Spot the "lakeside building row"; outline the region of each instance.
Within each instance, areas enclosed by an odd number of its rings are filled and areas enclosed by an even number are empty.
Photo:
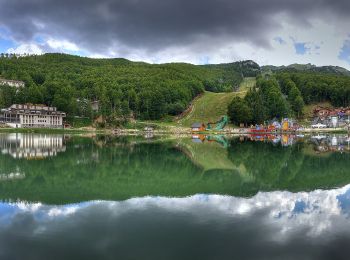
[[[313,114],[313,124],[315,124],[320,123],[332,128],[335,127],[343,127],[349,124],[350,122],[350,107],[344,108],[332,108],[318,107],[314,109]]]
[[[313,112],[314,113],[314,117],[318,117],[322,119],[325,119],[330,116],[345,117],[350,116],[350,107],[342,108],[344,107],[338,108],[331,108],[318,106],[318,107],[315,108]]]
[[[59,111],[58,112],[56,107],[50,107],[43,105],[21,104],[15,104],[10,107],[6,109],[1,110],[0,118],[0,122],[8,125],[14,128],[64,128],[63,121],[62,119],[66,117],[66,113]]]

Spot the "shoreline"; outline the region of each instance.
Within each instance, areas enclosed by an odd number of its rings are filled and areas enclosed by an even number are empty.
[[[0,133],[50,133],[55,134],[55,133],[78,134],[84,134],[88,133],[92,134],[113,135],[176,135],[180,134],[189,135],[244,135],[248,134],[255,135],[270,135],[293,134],[318,134],[322,133],[327,134],[327,133],[344,134],[350,134],[350,130],[342,128],[328,128],[320,129],[306,128],[302,130],[296,131],[288,131],[266,132],[261,132],[263,133],[249,131],[249,129],[233,128],[229,128],[225,130],[221,131],[210,131],[192,132],[190,128],[176,127],[167,127],[169,128],[156,129],[152,131],[147,131],[139,129],[113,129],[109,128],[103,129],[88,128],[64,129],[57,129],[35,128],[0,128]]]

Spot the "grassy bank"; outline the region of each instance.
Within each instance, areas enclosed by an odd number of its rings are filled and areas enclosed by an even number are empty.
[[[255,86],[256,82],[256,78],[254,77],[248,77],[244,78],[244,79],[240,85],[239,90],[237,91],[242,91],[246,92],[250,89]]]
[[[201,97],[194,102],[192,108],[183,118],[180,119],[175,123],[181,126],[189,127],[192,123],[197,122],[201,122],[205,123],[219,120],[222,116],[227,114],[227,106],[232,100],[235,96],[241,96],[245,95],[245,92],[218,93],[205,92]]]

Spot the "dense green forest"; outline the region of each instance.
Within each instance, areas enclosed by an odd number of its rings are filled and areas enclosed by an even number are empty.
[[[259,76],[255,87],[249,90],[244,98],[235,97],[228,108],[228,113],[233,123],[238,124],[242,123],[249,124],[253,124],[262,123],[267,120],[270,120],[275,118],[280,119],[290,116],[295,116],[300,117],[304,106],[304,101],[301,93],[297,87],[293,86],[284,92],[283,92],[280,84],[275,77],[270,77],[266,78]]]
[[[298,72],[281,72],[276,74],[276,76],[280,84],[282,92],[285,94],[293,88],[297,87],[301,93],[304,100],[306,104],[317,102],[330,101],[334,107],[346,107],[350,105],[350,76],[327,73]]]
[[[250,90],[244,98],[235,98],[229,106],[228,112],[231,119],[236,124],[242,123],[251,124],[262,123],[266,120],[270,120],[274,118],[280,119],[289,116],[299,118],[303,116],[303,110],[305,105],[328,101],[335,107],[346,107],[350,106],[350,77],[345,73],[340,73],[340,69],[332,71],[330,68],[339,68],[337,67],[327,67],[328,69],[321,67],[312,67],[312,70],[306,69],[282,69],[276,70],[272,73],[264,73],[258,77],[256,87]]]
[[[193,98],[206,90],[217,92],[234,91],[245,76],[257,75],[261,70],[256,63],[249,61],[218,65],[205,65],[199,66],[182,63],[174,63],[157,65],[131,61],[124,59],[93,59],[63,54],[45,54],[45,55],[14,58],[8,58],[0,55],[0,77],[25,81],[25,88],[19,90],[6,86],[0,86],[0,107],[6,107],[14,103],[22,103],[45,104],[56,107],[72,116],[94,117],[101,114],[107,117],[110,121],[124,119],[132,117],[140,119],[159,119],[167,115],[177,115],[186,109]],[[99,100],[100,109],[98,114],[92,114],[90,101]]]
[[[270,74],[275,75],[280,85],[283,94],[288,95],[289,91],[295,87],[298,88],[306,104],[322,102],[327,101],[331,102],[334,107],[346,107],[350,105],[350,71],[338,66],[323,66],[319,67],[309,64],[291,64],[293,65],[279,67],[269,66],[262,66],[262,73],[266,75]]]

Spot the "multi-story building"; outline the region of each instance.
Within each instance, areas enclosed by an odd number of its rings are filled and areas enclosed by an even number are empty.
[[[11,127],[16,128],[63,128],[63,118],[67,115],[63,112],[57,111],[57,107],[50,107],[43,105],[21,104],[15,104],[10,107],[6,109],[1,109],[0,122],[5,123]]]

